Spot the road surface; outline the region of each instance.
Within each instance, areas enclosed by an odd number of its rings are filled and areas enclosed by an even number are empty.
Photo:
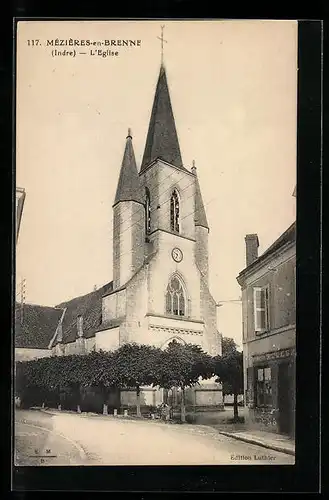
[[[51,414],[33,410],[17,410],[15,417],[15,466],[50,465],[202,465],[229,465],[294,464],[294,456],[267,449],[218,434],[216,430],[204,426],[171,424],[154,421],[145,421],[127,420],[111,416],[76,414],[55,412]]]

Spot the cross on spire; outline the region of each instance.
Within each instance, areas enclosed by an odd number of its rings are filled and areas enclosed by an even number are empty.
[[[161,39],[161,65],[163,65],[163,42],[169,43],[163,38],[163,31],[165,27],[163,24],[161,27],[161,37],[157,37],[160,41]]]

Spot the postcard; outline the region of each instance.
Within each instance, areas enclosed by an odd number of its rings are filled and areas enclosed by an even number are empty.
[[[295,465],[296,256],[297,68],[297,21],[243,20],[30,20],[17,22],[16,57],[16,281],[14,344],[14,461],[16,467],[47,466]]]

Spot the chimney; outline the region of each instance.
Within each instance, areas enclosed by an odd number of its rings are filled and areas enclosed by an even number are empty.
[[[248,234],[245,236],[246,248],[246,265],[247,267],[253,263],[258,257],[258,250],[259,244],[258,235],[256,234]]]

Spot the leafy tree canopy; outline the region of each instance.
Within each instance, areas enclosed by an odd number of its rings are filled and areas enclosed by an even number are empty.
[[[113,360],[117,383],[119,386],[128,388],[137,387],[144,385],[157,385],[158,369],[161,357],[161,350],[155,347],[147,345],[142,345],[134,343],[130,343],[122,346],[113,353]]]
[[[203,351],[201,347],[193,344],[183,344],[173,341],[168,346],[162,354],[162,363],[158,371],[158,385],[165,388],[178,387],[190,387],[198,383],[199,378],[208,379],[214,375],[214,366],[212,357]]]
[[[232,351],[227,354],[222,356],[218,356],[214,358],[215,366],[215,372],[218,378],[218,381],[223,384],[223,391],[224,395],[229,394],[239,394],[243,393],[243,354],[238,351]]]
[[[237,352],[237,347],[238,347],[233,338],[225,337],[223,337],[222,340],[222,355],[225,356],[232,352]]]

